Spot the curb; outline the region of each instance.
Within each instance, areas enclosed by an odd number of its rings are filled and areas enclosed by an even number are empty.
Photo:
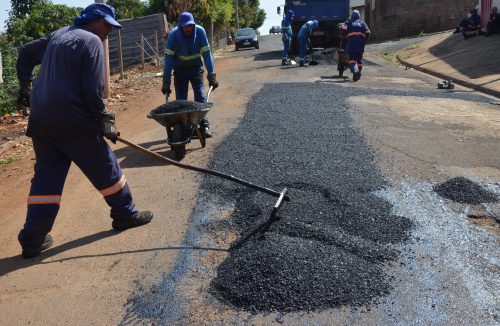
[[[399,63],[400,63],[406,67],[409,67],[421,72],[441,78],[445,80],[453,80],[453,83],[469,88],[473,89],[480,92],[500,98],[500,91],[496,91],[492,89],[481,86],[461,79],[453,78],[447,75],[416,65],[410,63],[400,58],[399,54],[395,56]]]

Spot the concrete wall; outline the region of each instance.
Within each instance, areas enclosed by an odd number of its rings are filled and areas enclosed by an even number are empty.
[[[421,33],[430,33],[453,29],[456,27],[461,19],[466,16],[470,9],[478,6],[478,0],[374,0],[366,0],[366,5],[365,20],[369,26],[373,37],[377,40],[397,39],[402,37],[419,35]]]

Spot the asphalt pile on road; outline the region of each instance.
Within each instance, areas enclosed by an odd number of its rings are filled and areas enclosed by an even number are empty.
[[[495,194],[485,189],[478,184],[464,177],[455,177],[439,185],[434,186],[434,191],[440,196],[456,202],[475,205],[485,203],[497,202],[498,198]]]
[[[189,100],[175,100],[159,106],[150,112],[150,115],[153,116],[162,114],[167,113],[190,112],[195,111],[199,111],[205,109],[210,108],[214,105],[211,103],[201,103]]]
[[[204,187],[222,198],[238,198],[233,216],[225,226],[237,231],[241,237],[232,244],[229,257],[218,267],[217,277],[212,280],[210,291],[217,299],[238,309],[254,312],[270,312],[311,311],[343,306],[357,306],[368,305],[387,294],[391,288],[391,278],[383,269],[397,259],[398,253],[395,246],[408,238],[412,223],[408,219],[392,214],[392,205],[375,195],[374,191],[386,186],[382,176],[375,166],[372,152],[350,118],[345,99],[355,94],[353,90],[340,88],[332,92],[328,85],[294,84],[269,84],[249,102],[247,113],[235,133],[223,142],[216,151],[212,167],[276,189],[289,186],[291,201],[285,203],[278,213],[279,220],[270,220],[269,216],[274,198],[212,178],[204,179]],[[335,129],[324,128],[324,120]],[[308,100],[315,97],[314,105]]]

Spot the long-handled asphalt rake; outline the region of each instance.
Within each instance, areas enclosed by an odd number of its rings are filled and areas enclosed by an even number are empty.
[[[163,161],[181,168],[195,171],[219,177],[238,183],[245,186],[270,195],[278,198],[278,199],[272,210],[270,217],[275,218],[278,210],[282,206],[284,201],[289,201],[288,190],[286,187],[280,192],[278,192],[268,188],[254,184],[239,178],[213,170],[198,167],[178,162],[174,160],[167,158],[138,145],[124,139],[118,136],[117,140],[143,153],[147,154],[156,158]]]

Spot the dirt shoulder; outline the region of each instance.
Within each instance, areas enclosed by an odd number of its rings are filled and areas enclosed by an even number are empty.
[[[8,164],[0,164],[0,205],[2,209],[0,243],[0,309],[3,322],[12,325],[59,325],[63,323],[93,325],[114,325],[123,320],[128,298],[137,287],[150,288],[157,278],[171,269],[180,250],[198,190],[199,175],[157,161],[120,144],[110,145],[117,156],[131,188],[137,208],[152,210],[156,216],[148,226],[119,233],[112,230],[109,209],[102,198],[78,168],[72,166],[66,182],[60,210],[51,234],[54,238],[54,246],[35,259],[25,260],[21,258],[17,235],[24,222],[26,211],[26,199],[33,174],[34,158],[30,139],[23,136],[27,120],[20,117],[12,117],[16,121],[0,125],[0,138],[5,146],[4,157],[17,157]],[[124,80],[113,79],[113,95],[107,102],[107,107],[116,113],[117,124],[123,138],[172,158],[166,142],[166,129],[154,121],[146,118],[147,113],[162,103],[161,79],[154,75],[161,70],[156,67],[128,71]],[[223,95],[233,88],[243,89],[244,78],[230,83],[222,83],[219,89],[211,94],[211,100],[218,105],[209,113],[215,136],[208,140],[206,148],[202,149],[199,142],[194,141],[187,146],[188,154],[183,162],[204,167],[209,161],[212,150],[237,124],[243,114],[246,102],[255,90],[243,91],[229,98]],[[241,62],[219,58],[216,63],[219,80]],[[23,152],[15,152],[21,148]]]
[[[434,74],[442,78],[451,79],[458,83],[461,82],[465,86],[471,87],[498,96],[500,95],[500,66],[498,63],[498,50],[500,47],[500,35],[494,35],[490,37],[478,36],[465,40],[461,34],[453,34],[451,32],[434,35],[421,43],[415,38],[415,44],[398,53],[398,58],[405,64],[428,73]]]

